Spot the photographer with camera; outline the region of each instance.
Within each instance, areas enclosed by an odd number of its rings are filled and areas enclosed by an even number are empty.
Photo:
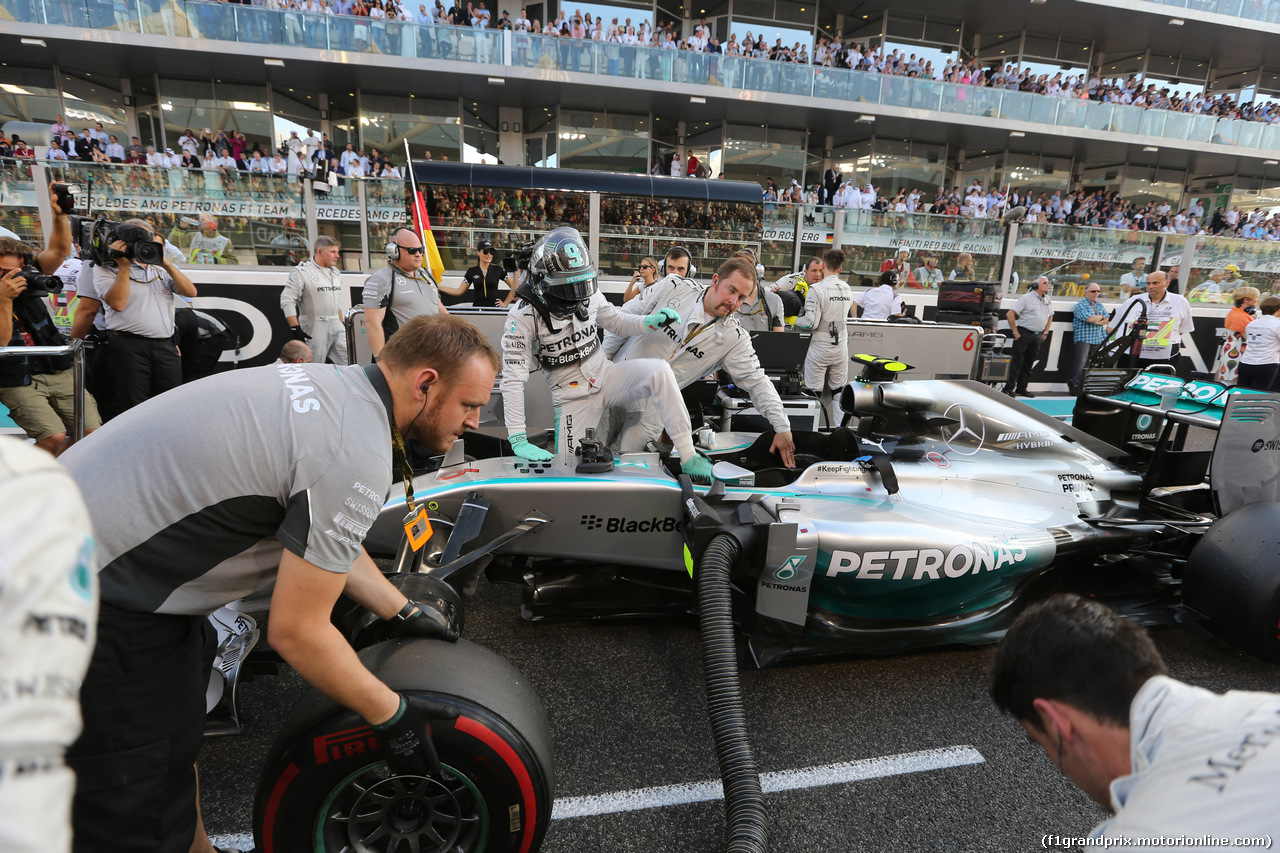
[[[8,329],[7,345],[11,347],[38,346],[62,346],[67,342],[54,325],[45,297],[62,291],[62,281],[53,275],[71,251],[70,227],[66,211],[72,210],[73,200],[64,184],[50,183],[51,206],[55,217],[49,247],[34,256],[27,245],[12,237],[0,237],[0,329]],[[70,356],[55,357],[0,357],[0,402],[8,408],[13,419],[40,448],[56,456],[66,447],[74,415],[73,379]],[[85,393],[85,420],[86,432],[101,425],[93,398]]]
[[[189,278],[173,264],[164,251],[164,240],[144,220],[132,219],[119,224],[100,222],[95,228],[98,244],[109,246],[109,251],[96,253],[91,281],[81,292],[104,305],[118,405],[122,412],[181,383],[181,364],[178,350],[173,340],[175,329],[175,294],[194,298],[198,293]]]

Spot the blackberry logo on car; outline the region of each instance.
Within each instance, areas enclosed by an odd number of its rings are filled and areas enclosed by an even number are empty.
[[[598,516],[592,515],[583,515],[580,523],[588,528],[588,530],[594,530],[603,526],[604,520]]]

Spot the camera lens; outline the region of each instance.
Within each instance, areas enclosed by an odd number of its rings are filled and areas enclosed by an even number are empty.
[[[163,254],[163,249],[160,244],[150,241],[139,241],[132,246],[133,254],[134,258],[141,264],[157,264],[161,263]]]

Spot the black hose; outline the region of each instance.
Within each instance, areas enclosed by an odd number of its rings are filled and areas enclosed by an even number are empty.
[[[728,853],[763,853],[769,849],[763,794],[755,759],[748,738],[737,661],[737,654],[731,610],[730,570],[740,555],[740,544],[731,536],[721,533],[710,542],[701,560],[698,578],[699,612],[703,651],[703,663],[708,709],[726,801]]]

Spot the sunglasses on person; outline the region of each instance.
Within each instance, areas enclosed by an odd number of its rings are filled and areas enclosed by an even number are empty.
[[[1086,293],[1100,293],[1100,289],[1098,288],[1087,289]]]
[[[642,263],[639,268],[642,270],[647,269],[651,270],[656,268],[654,266],[646,263]]]
[[[406,252],[410,254],[422,254],[424,251],[424,247],[412,247],[400,246],[401,251]]]
[[[485,254],[493,254],[494,250],[490,248],[486,249],[479,249],[478,252]]]

